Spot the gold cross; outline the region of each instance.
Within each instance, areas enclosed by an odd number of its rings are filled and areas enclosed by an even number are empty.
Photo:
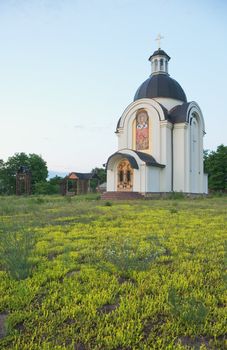
[[[161,47],[160,45],[161,43],[161,39],[165,38],[162,36],[161,36],[160,32],[155,40],[158,42],[158,49],[162,48]]]

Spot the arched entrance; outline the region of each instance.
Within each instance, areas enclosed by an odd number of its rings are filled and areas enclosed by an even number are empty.
[[[130,163],[127,159],[124,159],[120,161],[117,168],[117,177],[118,175],[117,182],[117,191],[132,191],[133,187],[133,170]]]

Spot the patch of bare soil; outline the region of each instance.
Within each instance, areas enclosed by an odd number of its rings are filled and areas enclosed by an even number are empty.
[[[75,320],[69,317],[65,319],[64,323],[68,325],[71,325],[75,323]]]
[[[112,312],[118,308],[119,307],[119,303],[115,303],[117,304],[106,304],[101,307],[97,309],[98,312],[102,314],[107,314]]]
[[[128,283],[136,284],[136,281],[133,279],[128,277],[122,276],[121,275],[118,279],[118,282],[119,284]]]
[[[7,313],[5,312],[1,313],[0,314],[0,339],[6,336],[6,325]]]
[[[157,264],[160,265],[167,265],[165,266],[170,265],[174,262],[171,260],[165,260],[161,261],[158,261]]]
[[[77,270],[72,270],[67,272],[65,276],[66,277],[68,278],[73,276],[81,272],[80,271],[79,269]]]
[[[160,335],[160,326],[164,324],[166,321],[166,316],[161,314],[155,319],[148,319],[144,322],[143,333],[144,334],[143,338],[146,339],[148,338],[150,333],[153,332],[154,332],[158,335]]]
[[[61,254],[62,253],[54,252],[50,252],[47,256],[48,260],[50,261],[54,260],[57,256]]]
[[[69,278],[74,276],[76,274],[80,273],[80,270],[72,270],[70,271],[69,271],[63,276],[59,278],[59,282],[62,283],[64,282],[65,278]]]
[[[25,329],[24,323],[22,322],[20,322],[16,324],[15,327],[19,332],[23,332]]]
[[[86,350],[86,349],[83,343],[81,342],[79,342],[74,345],[74,350]]]
[[[197,336],[193,338],[188,336],[183,336],[178,339],[178,341],[184,346],[188,346],[194,348],[195,350],[199,350],[201,345],[205,345],[207,349],[212,349],[209,343],[211,342],[209,341],[213,339],[209,337],[199,336]]]

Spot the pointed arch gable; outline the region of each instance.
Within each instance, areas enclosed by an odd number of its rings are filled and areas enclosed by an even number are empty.
[[[187,121],[190,125],[190,122],[191,118],[195,117],[195,114],[203,132],[204,134],[205,132],[205,124],[203,115],[201,110],[199,106],[196,102],[195,103],[194,101],[189,104],[187,112]]]
[[[109,170],[113,170],[114,167],[116,163],[123,159],[127,159],[130,163],[133,169],[139,169],[140,164],[145,164],[148,166],[163,168],[165,167],[165,165],[158,163],[153,156],[149,155],[145,153],[129,149],[124,149],[111,155],[108,159],[106,165],[106,169]]]
[[[138,163],[137,163],[136,159],[132,156],[128,154],[124,153],[117,152],[113,154],[108,158],[106,165],[106,169],[109,170],[113,170],[114,166],[116,162],[122,160],[124,158],[128,160],[130,164],[133,169],[139,169]]]
[[[120,118],[118,122],[117,128],[124,128],[129,122],[133,115],[133,118],[135,114],[138,109],[143,109],[148,111],[152,109],[153,110],[154,110],[158,117],[160,121],[168,119],[166,117],[166,112],[161,105],[157,101],[150,99],[145,98],[138,100],[131,103],[125,110]]]
[[[182,105],[179,105],[173,108],[169,113],[169,117],[172,123],[175,124],[179,123],[183,123],[185,122],[190,124],[190,120],[193,115],[196,114],[200,125],[204,133],[205,133],[205,125],[203,115],[201,110],[199,106],[196,102],[192,101],[192,102],[183,103]]]

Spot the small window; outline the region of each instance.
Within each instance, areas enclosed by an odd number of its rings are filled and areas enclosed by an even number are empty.
[[[157,58],[154,62],[155,71],[159,70],[158,69],[158,62]]]
[[[160,59],[160,70],[164,70],[164,60],[162,59]]]

